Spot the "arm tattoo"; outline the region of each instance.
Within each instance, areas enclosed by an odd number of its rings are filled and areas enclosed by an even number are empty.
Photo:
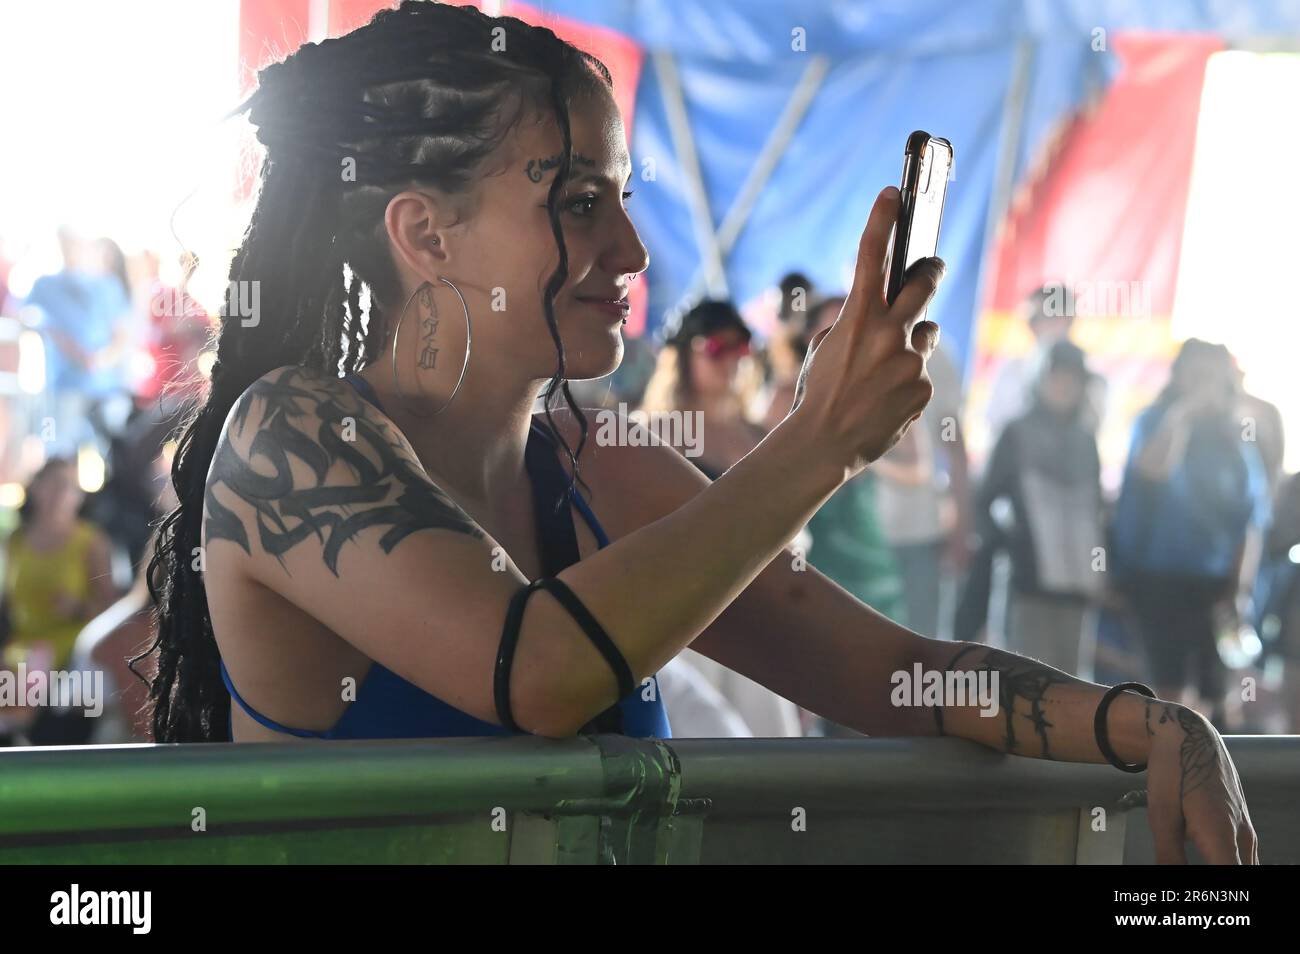
[[[1154,708],[1160,708],[1160,717],[1156,725],[1162,725],[1175,721],[1174,705],[1154,699],[1150,699],[1145,701],[1145,724],[1148,737],[1153,737],[1156,731],[1151,726],[1151,715]]]
[[[958,652],[945,668],[945,672],[951,671],[958,661],[966,654],[981,647],[974,645],[968,645]],[[934,706],[935,717],[939,736],[944,736],[945,732],[943,720],[943,705]]]
[[[1179,708],[1176,712],[1178,722],[1185,734],[1180,750],[1180,800],[1210,780],[1219,762],[1219,745],[1213,734],[1207,728],[1204,720],[1186,708]]]
[[[540,159],[530,159],[525,169],[525,174],[534,183],[541,182],[546,173],[559,166],[562,155],[558,154]],[[573,164],[586,166],[594,168],[596,164],[594,160],[580,153],[574,153],[572,158]]]
[[[1180,800],[1203,785],[1212,777],[1219,762],[1219,746],[1212,732],[1208,730],[1204,721],[1190,710],[1157,700],[1148,700],[1145,707],[1147,733],[1149,737],[1156,735],[1151,726],[1151,710],[1159,708],[1160,714],[1157,726],[1175,722],[1185,732],[1180,748]]]
[[[998,699],[1005,726],[1004,751],[1014,754],[1024,753],[1028,739],[1023,735],[1024,721],[1038,738],[1043,759],[1052,759],[1048,730],[1055,725],[1049,718],[1046,695],[1053,686],[1069,684],[1071,677],[1035,661],[999,650],[971,645],[963,648],[949,663],[944,671],[951,671],[962,656],[976,649],[984,649],[984,654],[970,671],[977,674],[983,672],[997,675]],[[942,719],[940,715],[939,726],[942,735]],[[1017,736],[1017,725],[1023,729]]]
[[[422,529],[446,529],[482,538],[484,532],[415,465],[401,438],[371,416],[360,396],[344,395],[326,379],[299,368],[287,368],[273,379],[260,379],[241,398],[229,425],[243,432],[255,400],[265,407],[245,460],[233,447],[228,434],[223,437],[212,462],[205,495],[207,540],[228,539],[252,555],[246,522],[217,499],[214,490],[220,484],[253,509],[260,546],[283,563],[282,555],[310,536],[320,542],[324,564],[337,576],[337,562],[343,545],[369,526],[386,528],[379,542],[386,554],[408,535]],[[290,463],[291,456],[306,464],[314,478],[310,486],[296,486]],[[330,470],[341,461],[358,479],[343,485],[325,483]],[[342,435],[348,423],[355,427],[355,440],[346,440]],[[314,437],[304,432],[315,417],[318,423]]]

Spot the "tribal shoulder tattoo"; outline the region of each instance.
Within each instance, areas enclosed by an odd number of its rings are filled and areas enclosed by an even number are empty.
[[[205,538],[231,540],[251,555],[253,533],[262,549],[284,563],[283,555],[309,538],[319,544],[324,562],[335,576],[341,548],[365,528],[383,527],[380,543],[386,554],[411,533],[427,529],[445,529],[481,538],[485,535],[469,516],[420,470],[407,443],[395,429],[343,382],[302,368],[286,368],[256,382],[240,398],[230,416],[209,470],[205,496]],[[218,500],[217,487],[245,502],[251,510],[253,525]],[[304,481],[301,466],[295,479],[291,457],[305,464],[310,477]],[[231,439],[237,433],[248,452],[238,452]],[[249,427],[257,429],[250,442],[242,439]]]

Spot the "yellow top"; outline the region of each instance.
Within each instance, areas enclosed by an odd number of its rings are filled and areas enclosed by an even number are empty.
[[[6,656],[14,656],[10,663],[16,665],[33,643],[51,642],[55,653],[52,668],[63,669],[70,658],[76,637],[89,620],[78,615],[72,616],[59,606],[61,594],[67,600],[85,604],[91,594],[88,554],[96,533],[95,526],[79,520],[66,543],[56,551],[36,552],[26,544],[21,528],[11,535],[7,554],[4,588],[12,629]]]

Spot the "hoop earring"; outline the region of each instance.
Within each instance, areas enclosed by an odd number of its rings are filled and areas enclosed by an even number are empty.
[[[426,281],[413,292],[406,302],[394,331],[391,363],[394,389],[402,403],[409,403],[400,386],[397,363],[398,344],[401,325],[412,301],[423,292],[429,289],[429,304],[432,310],[435,329],[438,321],[436,304],[432,295],[432,284]],[[463,296],[455,285],[443,276],[439,280],[451,287],[462,305],[466,324],[466,347],[460,375],[451,395],[443,405],[431,414],[421,414],[413,412],[414,416],[427,419],[438,415],[450,405],[460,389],[466,374],[469,360],[472,334],[471,321],[467,305]]]

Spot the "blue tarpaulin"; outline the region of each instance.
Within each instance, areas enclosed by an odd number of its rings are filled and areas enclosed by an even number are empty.
[[[1013,171],[1018,182],[1052,130],[1086,101],[1090,89],[1103,89],[1118,69],[1107,40],[1111,32],[1133,30],[1213,33],[1230,44],[1289,36],[1300,47],[1300,2],[1103,2],[1019,0],[956,3],[945,0],[829,0],[546,0],[543,10],[622,32],[653,53],[668,52],[675,59],[714,228],[722,221],[813,56],[824,55],[830,68],[724,264],[729,293],[739,304],[747,301],[791,270],[802,270],[824,291],[844,290],[869,207],[880,189],[899,180],[905,137],[918,128],[953,141],[957,164],[946,207],[940,251],[950,271],[929,315],[942,324],[945,344],[962,364],[970,347],[987,221],[1006,122],[1018,124]],[[652,59],[647,59],[638,94],[632,137],[635,196],[628,206],[650,252],[648,329],[655,330],[696,284],[703,260],[688,202],[687,178],[670,133],[668,104]],[[1020,55],[1030,81],[1018,116],[1009,116],[1006,105]],[[654,180],[641,180],[646,159],[653,159]]]

